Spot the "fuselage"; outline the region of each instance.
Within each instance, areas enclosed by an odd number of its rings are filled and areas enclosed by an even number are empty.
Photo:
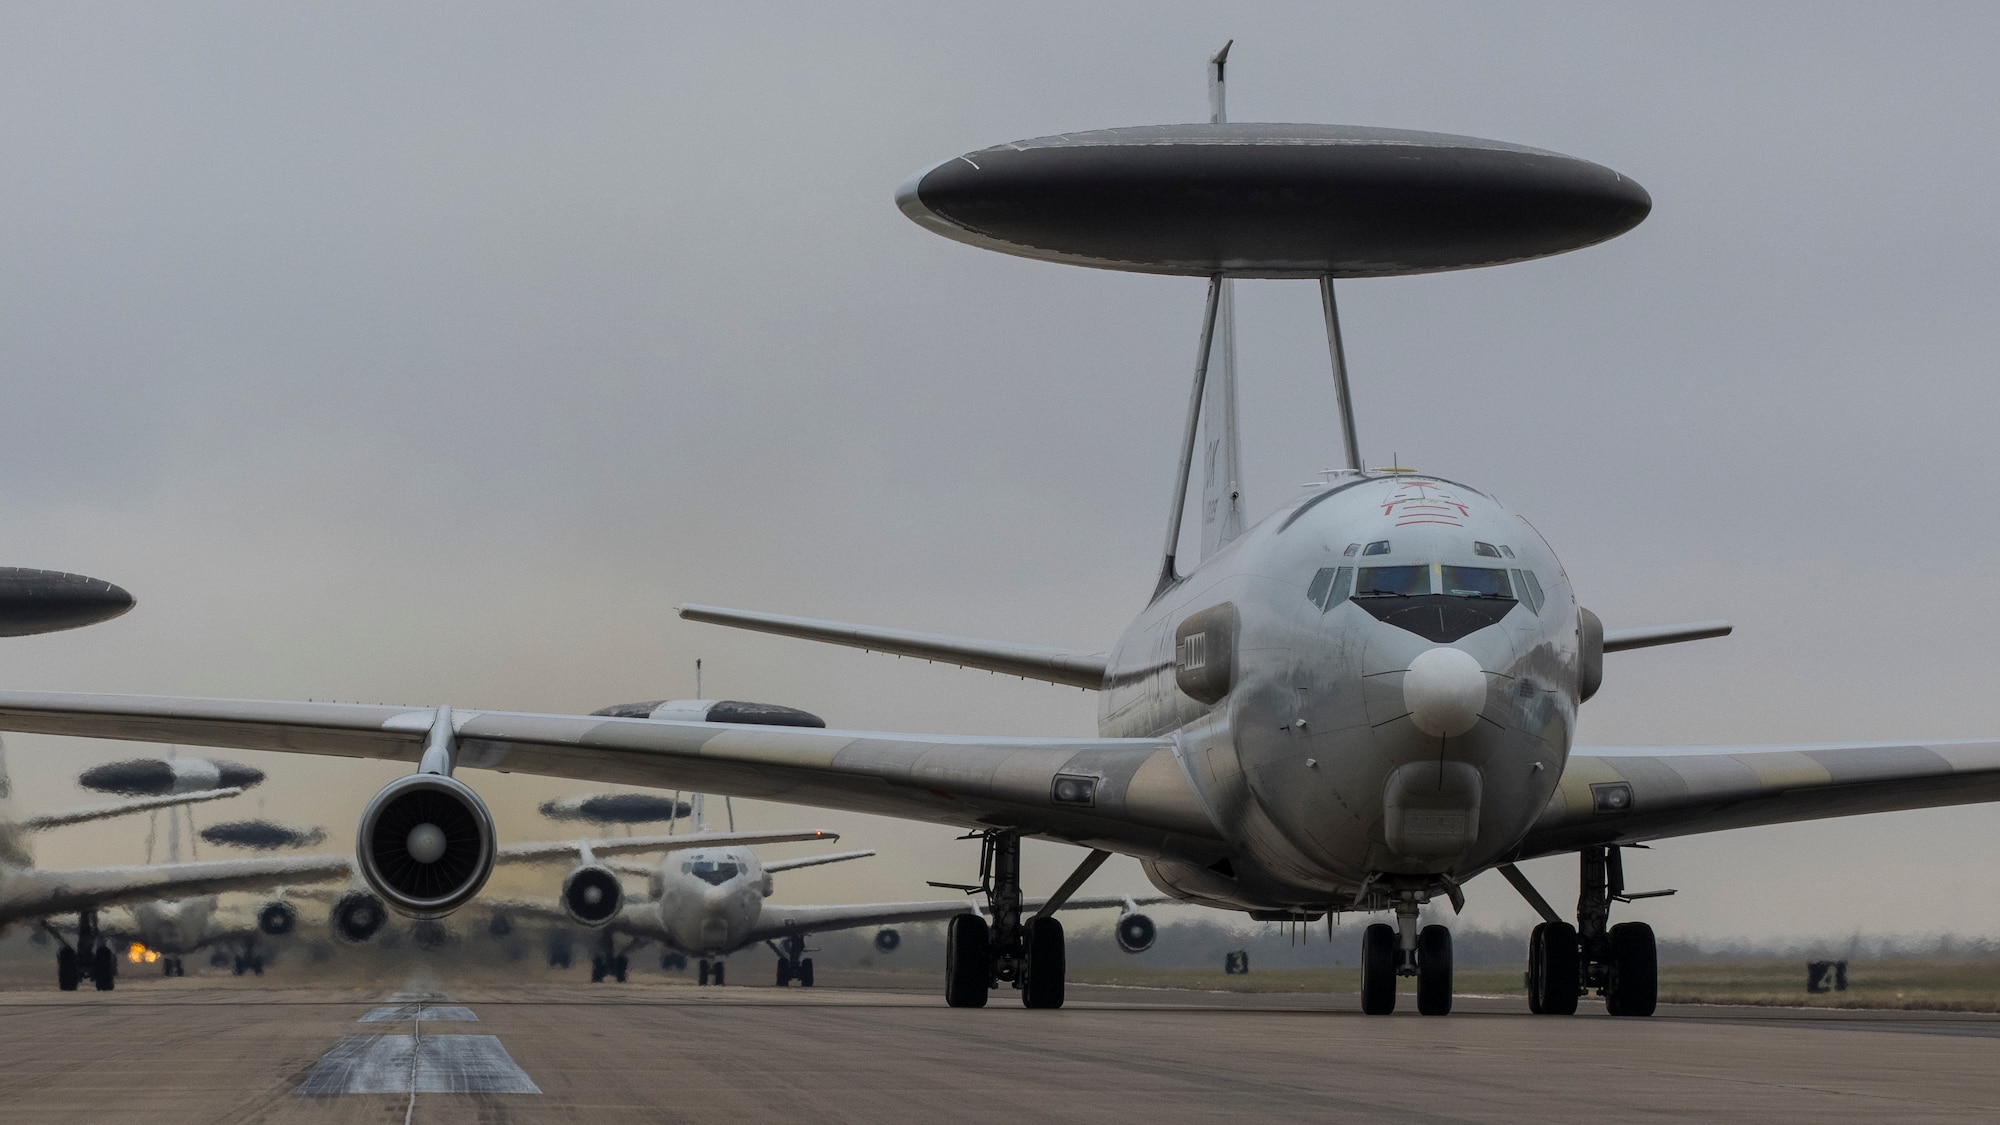
[[[721,956],[742,947],[760,919],[763,901],[772,891],[772,882],[753,852],[746,847],[667,852],[651,879],[650,890],[666,942],[683,953],[707,957]]]
[[[1343,475],[1251,528],[1159,594],[1114,649],[1100,707],[1100,731],[1109,737],[1174,736],[1187,773],[1236,853],[1218,866],[1151,860],[1147,871],[1160,888],[1181,898],[1236,908],[1307,911],[1352,908],[1393,890],[1442,891],[1505,858],[1549,801],[1568,755],[1579,697],[1579,614],[1566,574],[1539,533],[1503,503],[1470,487],[1411,472]],[[1442,661],[1485,683],[1470,730],[1446,735],[1427,733],[1413,711],[1409,668],[1424,653],[1443,648],[1461,652]]]

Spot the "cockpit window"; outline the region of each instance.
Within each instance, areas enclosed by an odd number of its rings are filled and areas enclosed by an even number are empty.
[[[1474,553],[1480,556],[1496,558],[1502,557],[1500,550],[1490,543],[1475,541],[1474,546]]]
[[[1362,545],[1358,543],[1349,543],[1343,552],[1343,556],[1352,556],[1356,554]]]
[[[1523,570],[1522,574],[1528,591],[1533,600],[1533,608],[1537,615],[1545,601],[1545,596],[1536,576],[1531,570]]]
[[[1308,588],[1307,595],[1310,602],[1322,608],[1326,606],[1326,595],[1331,585],[1335,572],[1335,568],[1322,568],[1317,571]]]
[[[740,869],[738,863],[709,860],[696,860],[682,863],[682,871],[695,876],[712,885],[719,886],[736,877]]]
[[[1501,550],[1506,558],[1514,558],[1515,554],[1511,548],[1512,547],[1502,544]]]
[[[1354,597],[1417,596],[1431,593],[1431,567],[1427,565],[1410,566],[1364,567],[1359,569]]]
[[[1350,567],[1321,568],[1315,575],[1307,591],[1309,601],[1325,611],[1348,599],[1351,589],[1354,569]]]
[[[1390,550],[1389,540],[1369,542],[1361,553],[1367,556],[1388,554]]]
[[[1506,569],[1460,566],[1446,564],[1440,567],[1441,591],[1447,595],[1463,597],[1479,597],[1512,599],[1514,595]]]

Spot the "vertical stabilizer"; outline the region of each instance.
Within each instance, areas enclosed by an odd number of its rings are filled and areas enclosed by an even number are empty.
[[[1244,527],[1238,416],[1232,281],[1224,277],[1219,283],[1216,317],[1209,359],[1213,378],[1209,379],[1201,409],[1204,427],[1200,558],[1205,559],[1240,535]],[[1231,43],[1226,45],[1209,61],[1208,88],[1212,123],[1226,122],[1225,66]]]

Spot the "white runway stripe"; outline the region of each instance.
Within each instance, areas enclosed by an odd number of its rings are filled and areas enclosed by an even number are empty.
[[[461,1006],[411,1003],[375,1008],[358,1021],[370,1023],[410,1020],[449,1022],[477,1022],[477,1017],[469,1008]]]
[[[422,1093],[497,1094],[540,1094],[540,1088],[516,1065],[494,1035],[449,1035],[417,1037],[405,1035],[346,1036],[315,1065],[297,1091],[299,1096]]]

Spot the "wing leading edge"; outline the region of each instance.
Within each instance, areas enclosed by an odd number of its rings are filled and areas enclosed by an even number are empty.
[[[1181,767],[1174,742],[1166,739],[1063,739],[920,735],[571,715],[453,711],[461,766],[615,783],[674,788],[903,817],[972,828],[1002,826],[1133,855],[1217,858],[1223,854],[1223,840]],[[298,703],[0,691],[0,730],[416,762],[435,714],[432,710],[356,704]],[[1053,783],[1058,776],[1092,779],[1088,803],[1056,803]]]
[[[1581,748],[1570,756],[1555,796],[1524,841],[1516,858],[1524,859],[1597,845],[1638,843],[1654,839],[1761,825],[2000,800],[2000,741],[1623,749],[1608,752]]]

